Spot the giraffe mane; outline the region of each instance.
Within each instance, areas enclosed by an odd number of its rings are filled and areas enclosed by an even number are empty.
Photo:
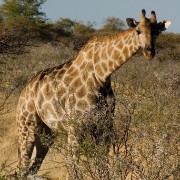
[[[90,42],[90,43],[94,42],[98,42],[96,41],[101,42],[105,42],[117,39],[118,38],[120,38],[124,36],[130,32],[134,31],[134,29],[128,29],[126,30],[125,30],[115,35],[98,37],[99,36],[94,36],[93,38],[89,40],[87,44]]]

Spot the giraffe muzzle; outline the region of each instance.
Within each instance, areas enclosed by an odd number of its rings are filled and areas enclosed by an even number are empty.
[[[146,59],[151,60],[155,55],[155,49],[153,48],[145,48],[144,50],[143,48],[143,53]]]

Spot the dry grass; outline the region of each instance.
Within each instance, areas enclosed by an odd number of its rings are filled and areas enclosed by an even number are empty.
[[[179,166],[179,131],[179,119],[180,83],[180,44],[179,46],[180,39],[179,35],[169,34],[161,36],[158,42],[157,48],[157,56],[151,61],[146,61],[142,56],[138,54],[118,70],[113,76],[113,85],[117,98],[117,103],[115,120],[120,139],[126,127],[128,117],[130,116],[131,120],[128,131],[128,138],[126,142],[126,146],[127,154],[121,162],[121,170],[124,175],[128,174],[125,170],[134,173],[134,179],[178,179],[180,175],[178,170]],[[49,43],[43,43],[36,46],[26,48],[27,52],[19,55],[0,54],[0,59],[0,115],[0,137],[1,149],[0,162],[1,166],[0,171],[0,177],[13,173],[16,169],[17,157],[17,135],[15,117],[15,111],[18,98],[20,92],[30,77],[40,70],[60,64],[67,60],[72,58],[77,53],[73,49],[73,45],[70,41],[68,46],[61,42],[56,42],[56,46]],[[57,150],[51,149],[46,158],[41,169],[40,174],[49,174],[50,179],[60,177],[60,175],[62,180],[65,176],[60,170],[62,167],[62,156]]]

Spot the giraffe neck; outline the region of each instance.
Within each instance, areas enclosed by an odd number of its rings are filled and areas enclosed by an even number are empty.
[[[88,42],[82,49],[77,56],[73,61],[73,68],[72,66],[73,71],[77,70],[79,71],[79,75],[83,80],[83,82],[87,82],[89,79],[93,79],[93,81],[98,83],[101,87],[106,82],[107,78],[131,57],[135,54],[140,47],[140,44],[139,44],[137,32],[135,30],[129,29],[117,35],[109,37],[96,37]],[[70,68],[68,72],[72,69]]]
[[[140,43],[139,42],[137,33],[135,30],[129,29],[117,35],[112,37],[98,38],[94,41],[94,55],[93,59],[94,63],[94,69],[96,77],[96,78],[100,83],[104,83],[109,75],[113,73],[115,71],[131,57],[137,52],[140,47]]]

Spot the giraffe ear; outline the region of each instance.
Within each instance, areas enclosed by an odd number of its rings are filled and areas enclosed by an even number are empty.
[[[171,21],[169,20],[166,20],[159,22],[157,25],[159,29],[160,32],[164,31],[170,27],[171,23]]]
[[[126,19],[127,25],[131,28],[136,28],[139,23],[134,19],[132,18],[128,18]]]

